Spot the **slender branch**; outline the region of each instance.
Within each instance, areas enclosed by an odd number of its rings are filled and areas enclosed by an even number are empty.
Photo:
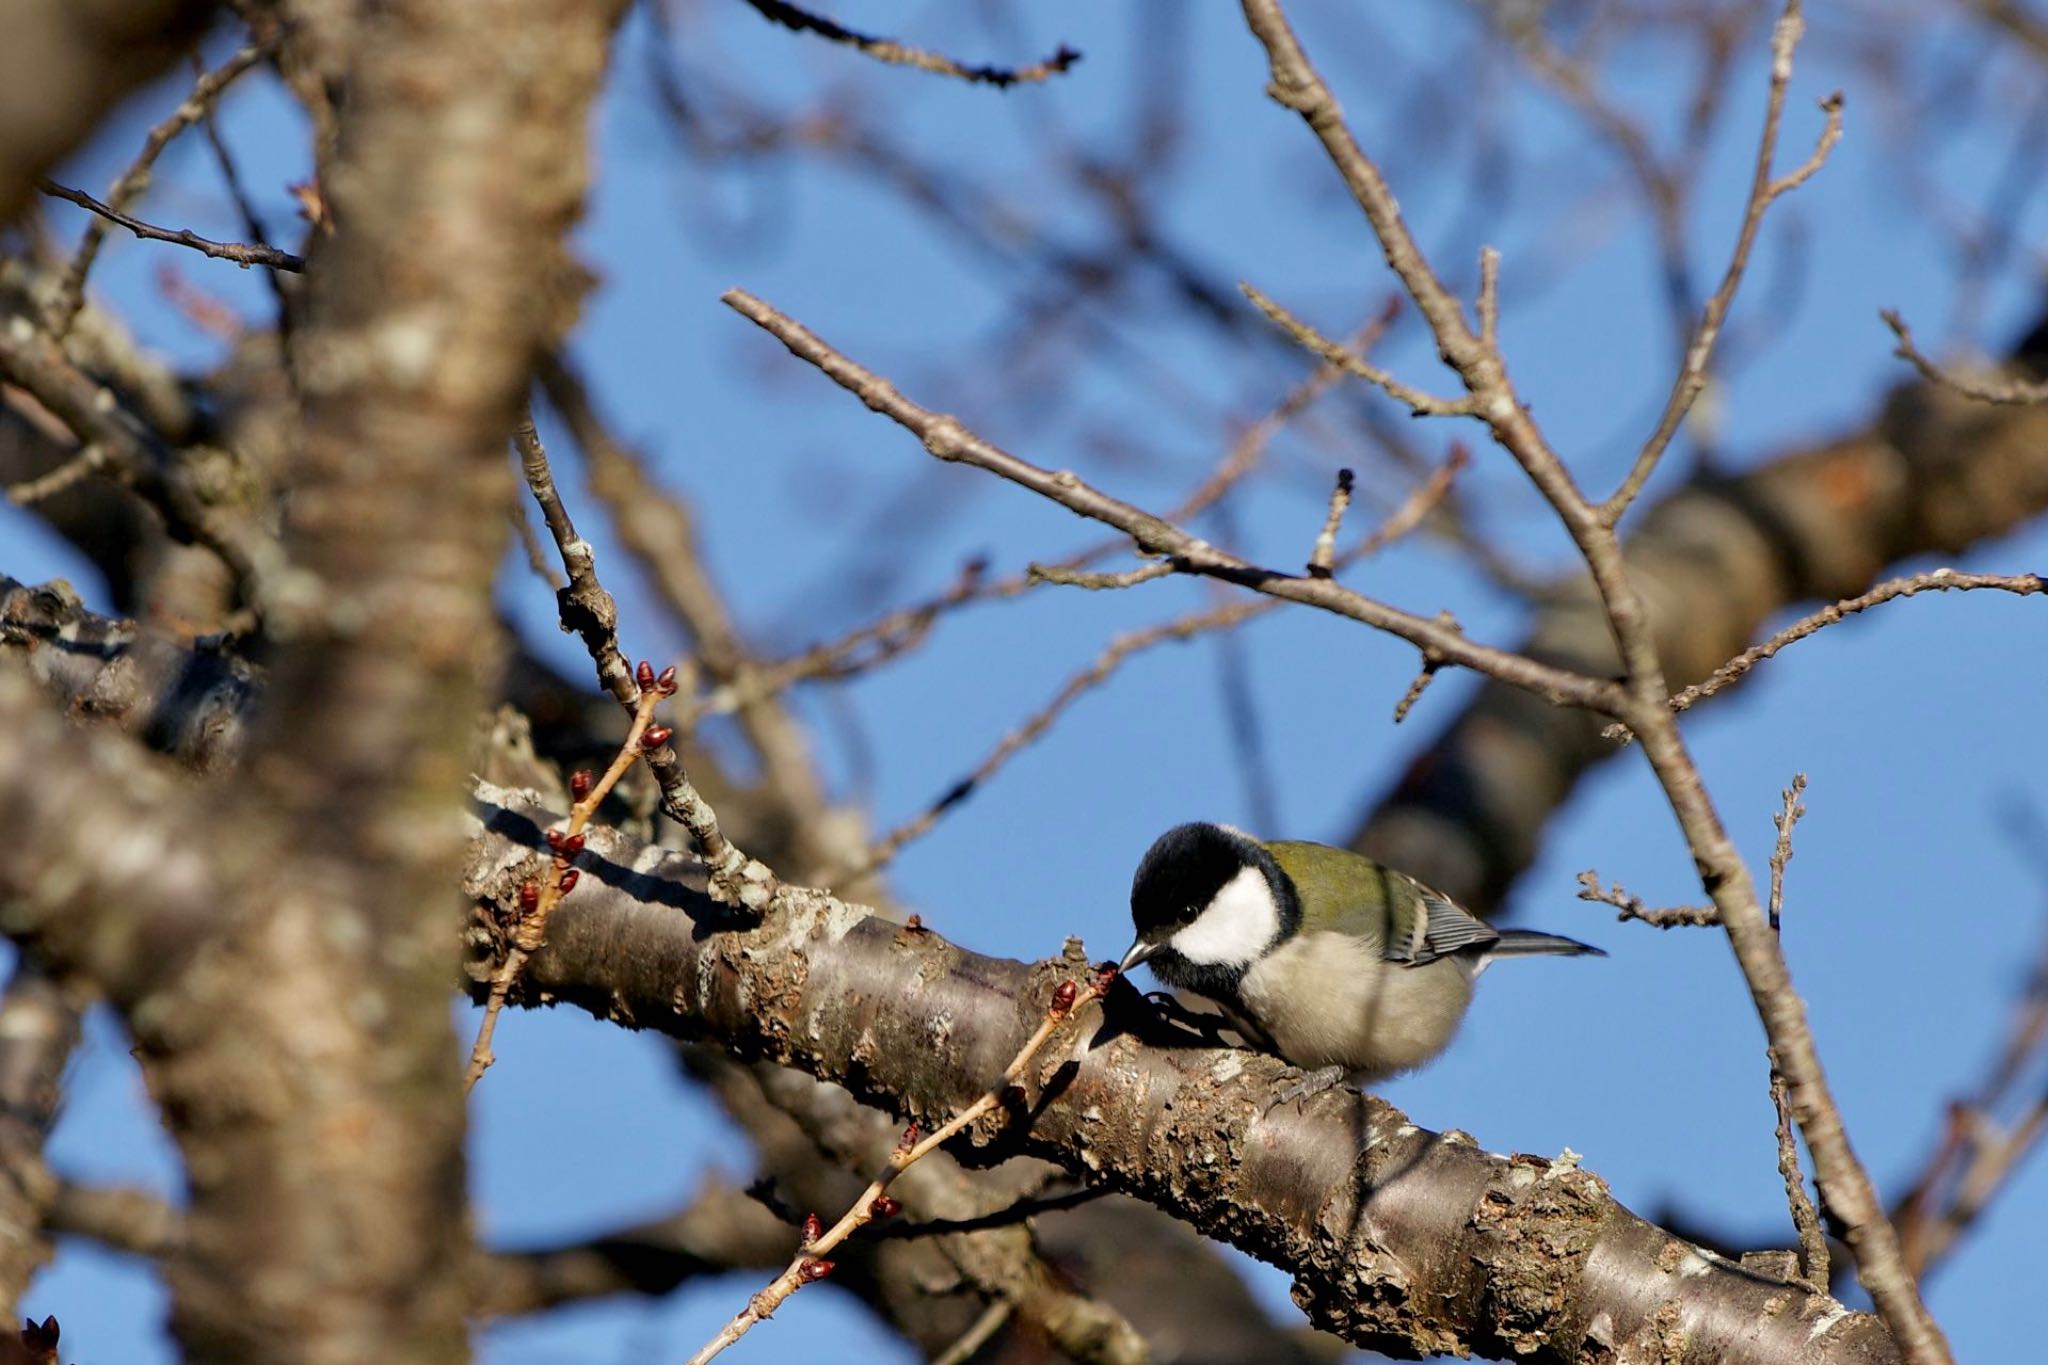
[[[515,427],[514,436],[527,482],[560,553],[571,582],[557,594],[562,623],[581,637],[598,671],[598,682],[644,727],[641,712],[648,686],[640,676],[653,677],[651,668],[631,669],[618,645],[616,604],[597,578],[593,548],[578,533],[555,484],[547,456],[528,411]],[[748,857],[725,836],[714,811],[689,780],[669,741],[671,731],[663,728],[660,738],[640,751],[660,789],[663,812],[690,832],[715,872],[714,884],[729,903],[759,910],[774,894],[776,879],[762,863]],[[674,669],[661,675],[669,695],[675,690]]]
[[[2004,575],[1964,573],[1945,567],[1918,574],[1890,580],[1854,597],[1835,602],[1805,616],[1720,666],[1707,678],[1671,696],[1669,710],[1680,713],[1738,680],[1756,665],[1774,656],[1782,649],[1848,617],[1893,600],[1929,591],[1992,589],[2026,597],[2048,591],[2048,578],[2035,574]]]
[[[1433,621],[1392,607],[1330,581],[1291,576],[1249,564],[1136,507],[1096,490],[1070,471],[1046,471],[979,438],[953,417],[928,411],[812,333],[808,328],[743,290],[733,290],[722,296],[727,304],[778,338],[793,354],[815,366],[870,407],[915,434],[935,458],[984,469],[1127,534],[1141,552],[1172,558],[1183,571],[1214,577],[1287,600],[1305,603],[1360,621],[1441,653],[1447,661],[1512,681],[1557,704],[1608,712],[1621,704],[1621,691],[1611,683],[1579,675],[1473,642]]]
[[[1796,773],[1791,785],[1782,792],[1782,806],[1774,821],[1777,837],[1769,863],[1770,889],[1767,910],[1770,927],[1776,932],[1780,926],[1785,868],[1792,855],[1791,831],[1807,810],[1799,800],[1807,785],[1806,773]]]
[[[1907,361],[1925,378],[1971,398],[1989,403],[2008,405],[2029,405],[2048,402],[2048,382],[2018,378],[1988,379],[1965,378],[1937,366],[1918,349],[1908,326],[1899,311],[1884,308],[1879,315],[1899,341],[1893,355]]]
[[[651,726],[656,706],[677,690],[676,668],[670,667],[657,676],[650,662],[641,662],[638,671],[639,690],[631,724],[613,760],[595,781],[587,770],[575,773],[570,781],[573,800],[565,829],[549,831],[548,842],[553,853],[551,872],[542,880],[526,880],[520,887],[519,912],[508,949],[492,977],[483,1015],[464,1076],[464,1092],[470,1091],[495,1060],[491,1045],[498,1020],[513,986],[530,957],[545,944],[547,924],[556,908],[573,889],[581,876],[574,863],[584,846],[584,831],[594,813],[644,750],[660,747],[670,735],[668,729]]]
[[[188,229],[166,229],[136,219],[84,193],[46,178],[39,182],[39,188],[46,195],[71,202],[129,231],[139,238],[181,245],[197,250],[210,257],[232,261],[244,267],[262,266],[294,273],[302,272],[307,264],[303,257],[264,244],[226,243],[202,237]]]
[[[1739,288],[1765,214],[1776,199],[1798,187],[1817,172],[1841,137],[1843,97],[1839,91],[1820,101],[1825,123],[1808,160],[1781,177],[1773,174],[1783,104],[1793,68],[1793,57],[1805,27],[1800,0],[1787,0],[1772,33],[1769,85],[1763,128],[1753,170],[1751,188],[1731,258],[1719,285],[1707,302],[1661,416],[1620,486],[1598,509],[1604,525],[1616,525],[1643,487],[1706,384],[1713,353],[1731,304]]]
[[[1639,897],[1627,892],[1618,882],[1609,887],[1603,887],[1595,871],[1588,869],[1578,874],[1579,899],[1609,905],[1616,909],[1618,922],[1637,921],[1665,930],[1677,927],[1707,927],[1721,923],[1720,911],[1714,905],[1651,908]]]
[[[843,1216],[828,1229],[823,1229],[814,1214],[806,1219],[800,1251],[783,1272],[750,1299],[746,1307],[689,1360],[689,1365],[704,1365],[773,1313],[796,1290],[830,1275],[834,1263],[825,1258],[839,1245],[870,1222],[891,1217],[902,1207],[886,1190],[905,1170],[997,1108],[1034,1057],[1064,1021],[1104,995],[1115,978],[1113,967],[1078,986],[1071,978],[1057,984],[1039,1027],[1023,1044],[994,1085],[936,1130],[921,1137],[916,1122],[906,1129],[886,1168],[876,1176]]]
[[[201,73],[181,105],[149,131],[136,158],[108,190],[106,205],[69,191],[59,194],[142,236],[153,235],[140,230],[124,213],[147,188],[154,163],[172,140],[195,122],[208,117],[227,87],[265,58],[269,48],[264,44],[252,44],[239,49],[211,73]],[[103,221],[90,221],[63,274],[48,313],[50,329],[60,339],[67,335],[83,304],[85,283],[107,233]],[[60,193],[47,179],[39,183],[44,193]],[[180,243],[193,246],[199,239]]]
[[[1471,416],[1479,412],[1475,398],[1454,399],[1440,398],[1409,386],[1387,371],[1371,364],[1346,346],[1327,337],[1299,319],[1249,283],[1240,283],[1240,291],[1275,325],[1297,343],[1329,364],[1379,387],[1391,397],[1407,406],[1414,416]]]
[[[1352,499],[1354,478],[1353,471],[1347,467],[1338,471],[1324,522],[1314,542],[1306,570],[1311,577],[1326,578],[1332,576],[1336,538]]]
[[[970,797],[1016,754],[1038,739],[1083,695],[1102,684],[1131,656],[1170,641],[1185,641],[1198,635],[1235,628],[1282,605],[1273,598],[1252,598],[1197,612],[1116,637],[1093,662],[1069,678],[1047,704],[1003,737],[973,770],[943,791],[924,810],[871,845],[858,859],[818,880],[824,885],[846,885],[887,865],[911,842],[928,833],[944,815]],[[1443,465],[1368,536],[1331,560],[1323,578],[1364,558],[1414,529],[1448,494],[1454,477],[1467,463],[1463,447],[1455,443]],[[1084,588],[1108,586],[1082,574],[1077,579]]]
[[[862,34],[784,0],[745,0],[748,5],[769,20],[799,32],[807,32],[853,48],[881,62],[905,66],[974,83],[988,84],[1002,90],[1017,84],[1037,83],[1064,72],[1081,59],[1081,53],[1063,45],[1050,57],[1022,68],[963,63],[942,53],[914,47],[891,40]]]

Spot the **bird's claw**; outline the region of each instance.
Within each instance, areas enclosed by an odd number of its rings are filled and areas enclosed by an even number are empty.
[[[1265,1112],[1269,1113],[1274,1109],[1291,1102],[1296,1104],[1298,1110],[1304,1109],[1308,1099],[1340,1085],[1347,1075],[1346,1067],[1328,1066],[1316,1070],[1297,1073],[1298,1079],[1283,1087],[1268,1105]]]

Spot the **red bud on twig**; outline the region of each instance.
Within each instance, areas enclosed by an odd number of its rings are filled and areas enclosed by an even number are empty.
[[[803,1220],[801,1234],[801,1245],[808,1247],[815,1244],[823,1234],[823,1225],[816,1212],[807,1214]]]
[[[595,781],[594,774],[588,770],[578,770],[571,777],[570,787],[573,798],[579,802],[586,798],[594,788]]]
[[[520,886],[518,894],[519,903],[523,911],[530,913],[537,908],[540,897],[540,887],[535,883],[529,880]]]
[[[1053,993],[1050,1010],[1052,1017],[1057,1018],[1065,1016],[1074,1006],[1077,996],[1077,988],[1073,980],[1062,980],[1056,987]]]
[[[667,744],[673,734],[673,729],[665,726],[653,726],[643,732],[641,743],[643,748],[649,750],[658,749]]]
[[[642,691],[652,690],[656,681],[656,675],[651,662],[643,660],[638,663],[635,676],[637,684]]]
[[[892,1196],[884,1194],[877,1197],[872,1206],[875,1217],[881,1219],[892,1218],[901,1212],[902,1208],[901,1202]]]
[[[812,1259],[804,1261],[799,1272],[799,1279],[806,1283],[816,1282],[827,1277],[832,1273],[835,1263],[829,1260]]]
[[[672,665],[663,670],[659,675],[656,681],[656,686],[666,695],[674,695],[678,689],[678,672],[676,667]]]
[[[579,869],[571,868],[561,874],[558,884],[561,894],[565,896],[574,888],[580,877]]]

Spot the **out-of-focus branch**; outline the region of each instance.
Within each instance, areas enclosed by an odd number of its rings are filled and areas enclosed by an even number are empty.
[[[107,204],[82,191],[45,179],[39,182],[39,188],[46,195],[75,204],[108,223],[124,228],[138,238],[185,246],[212,258],[230,261],[245,267],[258,266],[295,273],[304,271],[306,263],[303,257],[260,243],[227,243],[205,238],[188,229],[167,229],[145,222]]]
[[[53,977],[34,956],[21,954],[0,1003],[0,1313],[18,1318],[20,1299],[32,1276],[49,1260],[50,1247],[42,1226],[56,1184],[44,1161],[44,1144],[57,1117],[64,1069],[77,1042],[86,993]]]
[[[1491,1156],[1465,1138],[1423,1133],[1379,1100],[1334,1090],[1299,1110],[1270,1103],[1286,1072],[1277,1058],[1177,1044],[1134,992],[1117,991],[1104,1018],[1089,1012],[1043,1064],[1022,1075],[1016,1103],[1031,1119],[975,1128],[954,1155],[978,1165],[1025,1153],[1048,1158],[1092,1183],[1134,1194],[1293,1272],[1297,1300],[1317,1322],[1359,1344],[1401,1354],[1464,1350],[1563,1363],[1603,1349],[1623,1358],[1659,1339],[1673,1313],[1683,1315],[1692,1349],[1729,1362],[1889,1362],[1899,1358],[1881,1324],[1797,1287],[1742,1272],[1660,1232],[1613,1203],[1598,1178],[1568,1162]],[[564,907],[522,981],[529,999],[551,999],[792,1065],[845,1086],[863,1099],[922,1121],[960,1110],[982,1091],[1041,1019],[1034,1002],[1081,965],[1077,958],[1034,965],[986,958],[820,895],[791,891],[758,926],[742,927],[706,896],[696,863],[594,827],[586,891]],[[482,831],[473,847],[467,889],[481,899],[502,899],[553,815],[512,793],[480,788]]]
[[[570,1243],[478,1253],[472,1263],[470,1312],[481,1317],[510,1317],[615,1294],[664,1295],[693,1278],[782,1264],[796,1245],[796,1231],[740,1189],[714,1182],[704,1185],[682,1208],[664,1217]],[[189,1232],[184,1217],[169,1201],[148,1190],[89,1185],[67,1180],[56,1182],[44,1226],[49,1234],[87,1238],[110,1250],[158,1260],[180,1251]]]
[[[148,186],[154,164],[168,144],[193,123],[208,117],[225,89],[263,59],[264,46],[253,44],[243,47],[212,72],[201,71],[188,95],[171,114],[150,129],[137,156],[108,190],[106,204],[42,181],[40,186],[45,194],[55,193],[102,216],[89,222],[65,269],[49,311],[50,329],[60,337],[66,335],[83,303],[87,278],[104,240],[108,220],[144,235],[126,215]]]
[[[1063,45],[1049,58],[1026,66],[1010,67],[963,63],[944,54],[857,32],[786,0],[744,0],[765,18],[799,32],[811,33],[832,42],[849,46],[876,60],[1004,89],[1017,84],[1037,83],[1064,72],[1080,59],[1081,53]]]
[[[186,0],[25,0],[8,9],[6,42],[0,44],[0,226],[11,225],[32,198],[35,180],[81,142],[121,98],[167,69],[198,39],[215,5]]]
[[[1883,603],[1929,591],[1991,589],[2028,597],[2048,590],[2048,581],[2035,574],[2008,575],[1961,573],[1947,567],[1885,582],[1865,593],[1832,604],[1806,616],[1730,659],[1705,679],[1672,695],[1669,705],[1673,711],[1683,711],[1741,678],[1752,668],[1788,646],[1842,620]]]
[[[1965,377],[1937,366],[1918,349],[1908,326],[1899,312],[1885,308],[1880,315],[1897,339],[1896,356],[1907,361],[1926,379],[1943,385],[1964,396],[1995,404],[2037,404],[2048,402],[2048,382],[2027,380],[2014,377]]]

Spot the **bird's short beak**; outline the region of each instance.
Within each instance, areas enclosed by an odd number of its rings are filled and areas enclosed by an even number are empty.
[[[1118,971],[1126,972],[1150,958],[1159,950],[1162,944],[1139,941],[1130,948],[1121,961]]]

